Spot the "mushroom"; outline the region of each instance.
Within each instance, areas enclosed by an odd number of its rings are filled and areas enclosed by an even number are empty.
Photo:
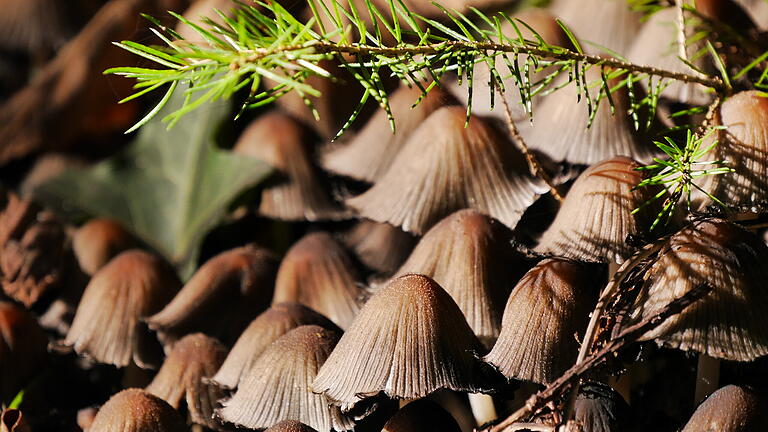
[[[233,148],[233,152],[262,160],[276,169],[281,177],[263,187],[258,212],[266,217],[291,221],[310,220],[341,219],[347,215],[321,186],[318,172],[312,164],[308,144],[310,136],[304,127],[287,115],[274,111],[259,117],[250,124],[242,134]]]
[[[733,385],[728,385],[718,390],[711,395],[700,405],[682,430],[682,432],[747,432],[763,430],[768,430],[768,417],[765,413],[766,402],[764,398],[759,396],[752,389]]]
[[[274,304],[250,323],[234,345],[221,367],[212,379],[213,383],[227,389],[235,389],[264,351],[268,348],[271,343],[293,328],[303,325],[310,325],[314,324],[330,330],[341,332],[339,328],[324,316],[301,304],[288,302]]]
[[[72,239],[72,247],[81,269],[88,275],[92,276],[115,256],[121,252],[137,246],[137,240],[117,222],[109,219],[97,218],[89,221],[76,230]]]
[[[629,406],[619,393],[609,386],[598,382],[588,382],[580,385],[578,395],[575,403],[574,414],[576,422],[580,424],[585,432],[622,432],[629,429],[629,421],[630,415]]]
[[[455,302],[436,282],[426,276],[410,274],[392,280],[370,298],[320,370],[312,386],[314,391],[323,393],[345,412],[349,412],[364,400],[382,393],[395,399],[412,399],[422,397],[442,388],[475,393],[489,389],[489,375],[472,352],[483,352],[483,346],[472,331]]]
[[[69,17],[68,11],[65,5],[59,2],[50,0],[6,0],[3,4],[4,13],[0,16],[0,48],[4,51],[24,51],[41,61],[60,47],[73,35],[75,28]]]
[[[592,266],[560,258],[544,259],[522,277],[509,297],[504,311],[501,332],[491,352],[482,359],[494,366],[507,378],[546,384],[557,378],[575,362],[579,346],[574,335],[582,333],[586,328],[590,312],[597,300],[601,273]]]
[[[89,428],[87,432],[185,432],[187,429],[179,413],[163,400],[140,389],[126,389],[112,396],[101,408]]]
[[[47,337],[36,321],[26,310],[10,302],[0,300],[0,400],[5,402],[9,401],[37,375],[47,359]]]
[[[550,10],[563,21],[576,36],[581,40],[584,51],[601,54],[607,48],[613,52],[624,53],[631,46],[641,25],[642,14],[634,11],[624,2],[612,0],[555,0],[550,7]]]
[[[639,236],[647,233],[661,209],[661,203],[657,200],[645,206],[648,201],[661,191],[661,187],[651,187],[635,188],[645,177],[643,172],[636,170],[641,165],[628,157],[615,157],[593,165],[580,175],[571,188],[553,222],[544,233],[535,249],[537,252],[570,258],[581,261],[616,263],[620,263],[632,253],[633,249],[626,241],[628,236]]]
[[[461,432],[461,429],[454,418],[444,409],[436,403],[427,399],[420,399],[409,403],[396,412],[387,422],[380,432],[429,432],[433,431],[450,432]]]
[[[214,420],[213,415],[216,402],[224,396],[223,391],[217,387],[203,381],[213,376],[225,359],[227,352],[226,348],[216,340],[201,333],[195,333],[183,337],[176,343],[157,374],[146,389],[146,391],[168,402],[173,408],[178,409],[184,404],[188,410],[190,422],[214,429],[221,429],[220,425]]]
[[[232,343],[258,312],[268,308],[279,262],[272,252],[256,246],[248,245],[220,253],[203,264],[173,299],[160,311],[145,320],[150,328],[158,332],[160,338],[166,345],[172,345],[179,338],[186,334],[194,332],[202,332],[228,343]]]
[[[286,420],[280,422],[269,428],[264,431],[266,432],[317,432],[315,429],[300,422],[293,420]]]
[[[17,409],[4,409],[0,418],[0,432],[32,432],[25,417],[21,411]]]
[[[86,288],[78,307],[71,327],[63,343],[74,348],[77,353],[91,357],[97,361],[123,367],[128,366],[132,361],[141,368],[152,368],[158,364],[161,353],[156,341],[141,320],[158,311],[176,294],[181,284],[170,265],[157,256],[140,250],[133,249],[121,253],[96,272]]]
[[[360,308],[359,301],[362,291],[358,284],[358,277],[349,254],[338,242],[325,232],[314,232],[306,235],[290,248],[283,260],[278,271],[273,299],[273,304],[283,302],[296,302],[301,303],[324,315],[343,329],[349,326]]]
[[[391,274],[406,260],[416,243],[416,238],[412,235],[403,231],[399,228],[387,223],[381,223],[363,219],[343,235],[342,240],[355,254],[362,263],[369,268],[383,274]]]
[[[464,208],[472,208],[497,219],[511,228],[515,226],[528,206],[545,190],[540,181],[529,176],[527,164],[522,154],[483,119],[473,115],[467,123],[466,110],[460,107],[444,107],[434,112],[414,131],[386,174],[370,189],[363,194],[347,200],[347,204],[359,211],[362,216],[380,222],[387,222],[419,235],[442,218],[454,211]]]
[[[351,430],[354,425],[351,419],[343,415],[339,408],[331,405],[326,396],[313,392],[310,386],[318,371],[339,340],[339,333],[314,325],[304,325],[289,331],[270,345],[247,373],[237,391],[231,399],[222,402],[222,407],[216,413],[224,421],[248,428],[265,428],[283,420],[295,420],[300,421],[320,431],[328,431],[332,429],[339,431]]]

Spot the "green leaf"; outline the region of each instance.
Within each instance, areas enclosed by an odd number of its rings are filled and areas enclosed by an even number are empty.
[[[180,119],[176,127],[169,132],[161,121],[162,113],[144,126],[134,141],[126,150],[107,160],[85,169],[67,171],[40,186],[34,193],[42,200],[63,209],[76,210],[89,215],[116,219],[173,263],[183,275],[189,275],[194,266],[203,237],[221,220],[231,202],[243,192],[265,178],[272,170],[264,163],[253,158],[240,157],[216,147],[214,141],[215,130],[229,114],[228,104],[216,103],[192,112]],[[181,107],[184,90],[176,92],[163,110],[167,114]]]

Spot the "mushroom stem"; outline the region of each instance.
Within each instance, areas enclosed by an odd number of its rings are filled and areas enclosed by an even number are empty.
[[[698,358],[697,372],[694,403],[698,404],[711,394],[718,389],[720,372],[720,360],[707,355],[708,354],[700,354]]]
[[[477,393],[469,393],[468,398],[471,409],[476,421],[478,427],[479,426],[488,423],[498,418],[493,399],[490,395],[488,395]]]

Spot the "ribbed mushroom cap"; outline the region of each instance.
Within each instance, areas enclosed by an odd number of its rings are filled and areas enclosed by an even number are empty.
[[[164,342],[172,345],[175,340],[188,333],[199,331],[218,338],[231,344],[255,316],[269,305],[278,265],[278,260],[272,252],[256,246],[244,246],[220,253],[203,264],[170,303],[159,312],[145,320],[150,328],[157,331]]]
[[[524,275],[512,292],[507,302],[502,323],[501,333],[494,347],[483,359],[497,368],[505,377],[545,384],[557,378],[574,363],[578,353],[578,342],[574,336],[584,331],[591,311],[596,301],[600,285],[597,278],[600,273],[590,266],[563,259],[545,259]]]
[[[371,297],[321,369],[313,384],[313,389],[326,395],[346,412],[363,399],[383,393],[392,398],[405,399],[419,398],[442,388],[460,391],[478,392],[487,388],[487,379],[481,364],[472,352],[482,352],[483,348],[454,301],[436,282],[425,276],[409,274],[395,279]]]
[[[565,87],[547,96],[538,108],[534,120],[534,125],[526,135],[528,146],[549,156],[554,161],[580,165],[590,165],[615,156],[628,156],[643,161],[651,160],[656,151],[650,140],[644,139],[635,129],[629,113],[630,101],[626,87],[622,87],[611,93],[614,109],[605,97],[599,104],[591,124],[589,122],[590,113],[585,104],[579,101],[579,89],[575,83],[570,83]],[[586,70],[585,79],[588,84],[601,82],[601,68],[596,66]],[[608,80],[609,87],[620,85],[621,79]],[[603,84],[590,91],[595,94],[603,88]],[[621,3],[614,0],[610,3]]]
[[[704,159],[709,160],[726,160],[735,171],[724,175],[703,176],[698,183],[705,190],[731,207],[751,209],[755,208],[764,209],[768,208],[768,99],[756,91],[746,91],[738,93],[724,102],[719,109],[721,124],[727,126],[727,130],[717,134],[718,143]],[[708,197],[703,204],[710,203]]]
[[[188,411],[191,422],[202,425],[212,429],[219,429],[220,425],[213,418],[214,409],[218,400],[224,397],[224,392],[217,387],[204,382],[203,379],[212,377],[223,363],[227,353],[227,349],[216,340],[201,333],[196,333],[185,336],[176,343],[158,373],[148,387],[146,391],[165,400],[173,407],[178,409],[184,404]]]
[[[64,341],[65,345],[73,346],[77,353],[91,357],[98,362],[112,364],[120,367],[127,366],[132,360],[140,367],[155,367],[158,359],[152,349],[156,347],[157,342],[141,320],[158,311],[177,293],[181,284],[171,267],[158,256],[140,250],[132,249],[119,254],[95,274],[89,283],[78,306],[72,325]]]
[[[251,322],[234,345],[221,367],[212,379],[213,383],[225,388],[232,389],[236,388],[261,355],[271,343],[290,330],[299,326],[315,324],[327,329],[342,332],[336,325],[322,315],[303,305],[296,303],[279,303],[272,306]]]
[[[359,260],[367,267],[381,273],[389,274],[395,271],[408,257],[416,243],[416,238],[412,235],[403,231],[399,228],[389,224],[376,222],[364,219],[360,221],[351,229],[344,234],[342,240],[356,255]]]
[[[753,22],[762,30],[768,29],[768,3],[763,0],[737,0],[737,4],[738,2],[750,16]]]
[[[711,395],[699,406],[681,432],[747,432],[768,430],[768,416],[766,416],[766,401],[748,388],[732,385],[728,385],[718,390]]]
[[[315,429],[300,422],[292,420],[286,420],[280,422],[269,428],[264,431],[266,432],[317,432]]]
[[[566,197],[552,224],[543,234],[535,250],[542,253],[571,258],[581,261],[600,262],[621,262],[631,254],[632,248],[626,244],[627,235],[642,235],[650,228],[660,210],[661,203],[658,199],[632,215],[632,211],[640,207],[660,191],[660,187],[644,187],[633,190],[644,178],[643,172],[635,170],[641,165],[628,157],[615,157],[594,165],[584,171],[574,183]]]
[[[238,140],[233,150],[236,153],[260,159],[273,167],[279,172],[280,176],[275,182],[266,184],[262,191],[258,212],[267,217],[288,220],[312,220],[337,219],[345,217],[344,211],[332,199],[327,191],[323,189],[319,180],[319,174],[312,164],[308,144],[310,137],[304,127],[287,115],[275,111],[260,116],[249,125]]]
[[[178,412],[163,400],[140,389],[128,389],[115,394],[102,406],[87,432],[187,432],[186,426]]]
[[[450,432],[459,432],[462,430],[452,415],[436,403],[427,399],[421,399],[409,403],[396,412],[388,422],[382,427],[382,432],[429,432],[433,431]]]
[[[39,372],[46,359],[48,342],[45,334],[36,321],[26,310],[10,302],[0,301],[0,397],[4,401],[9,401]]]
[[[708,284],[712,290],[697,301],[644,335],[640,340],[654,340],[663,346],[707,354],[712,357],[731,360],[746,361],[768,354],[768,317],[764,312],[768,307],[768,291],[764,290],[768,275],[768,247],[754,234],[724,220],[712,219],[698,222],[681,230],[670,238],[644,276],[644,284],[635,302],[627,326],[656,314],[669,303],[703,284]]]
[[[117,222],[109,219],[97,218],[89,221],[76,230],[72,239],[72,247],[81,269],[87,274],[92,276],[95,272],[106,264],[116,255],[137,245],[136,239]]]
[[[417,106],[413,106],[422,95],[418,87],[401,86],[390,97],[390,108],[396,123],[396,132],[392,132],[387,114],[383,109],[379,109],[360,131],[345,145],[332,145],[322,158],[322,165],[327,170],[362,181],[375,182],[385,174],[410,135],[431,113],[443,106],[457,103],[450,95],[438,87],[433,88]]]
[[[55,0],[4,0],[3,5],[3,12],[0,16],[0,49],[7,51],[26,51],[34,55],[39,50],[55,50],[65,43],[68,37],[72,35],[73,26],[69,21],[65,4]]]
[[[343,329],[348,327],[360,308],[359,301],[362,291],[358,284],[358,277],[350,257],[346,250],[326,232],[315,232],[305,236],[292,246],[286,254],[279,268],[272,303],[289,302],[298,302],[311,308],[327,317]]]
[[[580,424],[585,432],[622,432],[627,430],[630,412],[628,405],[621,395],[608,385],[597,382],[588,382],[580,386],[574,409],[575,420]]]
[[[550,7],[551,11],[562,20],[581,42],[583,49],[588,52],[600,54],[604,52],[602,46],[615,52],[624,53],[631,45],[641,25],[642,13],[634,12],[625,2],[613,0],[556,0]],[[600,45],[602,47],[595,46],[589,42]]]
[[[516,281],[526,270],[522,256],[516,253],[511,244],[512,232],[502,224],[474,210],[466,209],[454,213],[442,220],[425,234],[408,259],[396,273],[394,278],[409,273],[421,274],[430,277],[448,292],[462,311],[469,325],[480,340],[490,347],[498,336],[505,302]]]
[[[338,407],[332,406],[324,395],[313,392],[310,386],[320,368],[339,340],[339,333],[315,325],[301,326],[291,330],[271,344],[248,372],[238,390],[232,398],[223,402],[223,408],[216,411],[222,420],[249,428],[266,428],[282,420],[298,420],[320,431],[329,431],[333,428],[338,431],[350,430],[354,425],[352,421],[341,413]]]
[[[473,116],[465,129],[466,113],[462,107],[444,107],[434,112],[413,133],[385,175],[370,189],[363,194],[347,200],[348,204],[359,211],[362,216],[380,222],[387,222],[419,235],[449,213],[464,208],[472,208],[496,218],[510,227],[514,227],[528,206],[543,192],[539,181],[529,176],[527,165],[521,153],[481,118]]]

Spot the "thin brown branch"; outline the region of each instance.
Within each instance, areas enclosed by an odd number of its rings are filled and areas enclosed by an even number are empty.
[[[582,361],[578,362],[545,389],[530,397],[524,406],[502,422],[483,430],[489,432],[503,432],[510,426],[535,413],[548,403],[558,398],[564,391],[573,386],[584,374],[627,345],[633,343],[644,334],[660,325],[667,319],[681,312],[690,305],[710,292],[712,288],[705,284],[699,286],[669,303],[657,313],[644,319],[637,323],[626,328],[608,342],[598,351],[588,356]]]

